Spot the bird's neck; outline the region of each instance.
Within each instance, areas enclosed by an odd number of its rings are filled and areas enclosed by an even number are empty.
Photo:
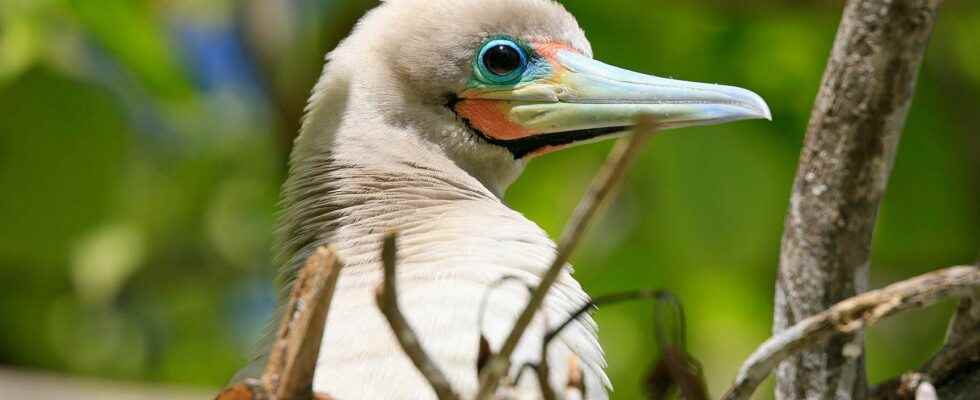
[[[337,249],[351,274],[361,269],[376,270],[382,234],[390,230],[399,231],[401,238],[400,258],[406,263],[438,258],[442,262],[482,263],[491,260],[502,268],[524,269],[537,275],[554,256],[554,244],[539,227],[505,205],[493,191],[433,148],[414,142],[412,136],[389,132],[385,142],[369,143],[369,133],[336,141],[329,151],[295,160],[285,194],[286,210],[282,223],[284,252],[294,268],[319,245],[330,244]]]
[[[511,209],[478,180],[432,149],[393,146],[400,151],[391,151],[395,133],[388,142],[372,147],[357,139],[339,141],[326,153],[294,160],[293,171],[285,191],[286,210],[283,221],[284,248],[294,270],[318,245],[333,245],[344,265],[331,310],[318,365],[325,371],[314,387],[329,392],[345,389],[342,383],[349,379],[369,381],[358,368],[368,364],[374,376],[392,376],[417,386],[400,387],[383,398],[416,390],[425,394],[429,389],[408,370],[374,302],[373,292],[381,280],[381,237],[390,229],[399,231],[398,276],[405,315],[442,368],[462,393],[475,393],[477,345],[481,333],[493,347],[500,347],[526,302],[526,286],[516,284],[493,288],[504,276],[535,285],[555,257],[555,245],[539,227]],[[593,321],[587,315],[567,329],[551,351],[552,363],[567,363],[574,353],[589,372],[590,386],[601,392],[608,383],[602,370],[604,363]],[[562,321],[589,299],[567,270],[560,278],[544,306],[545,317],[532,325],[532,332],[543,336],[543,321]],[[541,353],[535,340],[521,342],[513,357],[515,366],[536,360]],[[554,382],[568,381],[560,371]],[[478,312],[485,305],[486,317],[481,319]],[[362,393],[358,387],[350,393]]]

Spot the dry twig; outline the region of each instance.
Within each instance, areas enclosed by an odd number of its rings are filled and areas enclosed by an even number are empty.
[[[881,320],[907,310],[927,307],[947,298],[971,296],[980,285],[980,268],[968,266],[951,268],[930,273],[843,301],[823,312],[806,319],[788,329],[781,331],[761,345],[744,364],[733,386],[724,396],[724,400],[747,400],[778,363],[790,356],[824,342],[836,336],[850,334],[875,324]]]
[[[683,397],[688,400],[707,400],[707,391],[699,363],[686,352],[686,318],[684,309],[680,302],[672,293],[661,290],[639,290],[608,295],[595,298],[574,311],[566,320],[557,327],[547,332],[543,339],[541,360],[547,360],[547,350],[554,339],[573,322],[602,306],[640,300],[655,300],[654,313],[654,333],[662,356],[647,380],[648,390],[653,399],[666,398],[674,388],[678,389]],[[571,379],[566,392],[566,398],[585,393],[583,379]],[[548,372],[547,363],[538,366],[530,365],[538,371],[539,382],[547,382]],[[570,367],[570,371],[575,371],[581,376],[581,370],[574,362]],[[550,389],[543,394],[545,400],[555,398]],[[666,323],[666,317],[669,313],[672,322]],[[665,311],[664,306],[670,306],[670,313]]]
[[[482,371],[480,378],[480,386],[476,399],[487,400],[493,395],[501,379],[510,368],[510,358],[551,288],[560,276],[572,253],[577,247],[586,229],[610,195],[622,180],[642,144],[657,130],[655,121],[642,120],[632,135],[619,141],[576,209],[559,240],[556,257],[543,276],[539,284],[532,294],[531,298],[499,351]]]
[[[321,246],[311,256],[295,281],[289,300],[277,332],[277,338],[271,349],[267,366],[260,380],[249,380],[233,385],[218,396],[218,400],[308,400],[314,398],[311,385],[325,325],[331,302],[342,267],[334,251]],[[316,398],[327,398],[321,395]]]
[[[381,311],[387,320],[402,349],[418,370],[426,379],[440,400],[455,400],[459,399],[445,375],[423,349],[418,337],[402,313],[398,305],[396,280],[397,244],[397,233],[391,232],[385,236],[382,252],[384,275],[383,281],[376,291],[376,300]]]

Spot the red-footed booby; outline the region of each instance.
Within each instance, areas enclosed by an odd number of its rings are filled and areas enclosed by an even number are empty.
[[[400,233],[398,274],[401,306],[425,348],[464,398],[472,397],[478,386],[477,363],[480,326],[494,349],[499,347],[528,299],[526,289],[516,285],[492,291],[483,321],[478,321],[479,308],[488,287],[505,275],[535,283],[555,256],[555,243],[536,225],[505,205],[501,197],[533,157],[570,146],[620,136],[641,116],[653,117],[665,129],[771,117],[766,103],[755,93],[735,87],[678,81],[632,72],[595,61],[588,41],[573,16],[553,0],[388,0],[365,16],[347,39],[329,54],[292,155],[290,175],[284,189],[281,233],[286,270],[295,270],[316,247],[329,244],[336,249],[345,266],[330,310],[313,389],[340,399],[432,399],[436,396],[402,351],[375,303],[374,292],[381,279],[380,249],[383,233],[393,229]],[[580,360],[588,399],[607,399],[610,386],[594,321],[586,317],[568,327],[550,349],[551,365],[567,365],[572,356]],[[560,322],[589,298],[568,270],[553,288],[541,314],[512,358],[515,368],[538,357],[545,324]],[[537,398],[536,380],[525,379],[518,388],[518,398]],[[551,383],[560,390],[568,383],[565,368],[552,368]]]

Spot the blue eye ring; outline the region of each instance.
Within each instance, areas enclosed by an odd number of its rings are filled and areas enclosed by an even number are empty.
[[[495,84],[513,84],[519,81],[528,68],[528,60],[527,53],[522,46],[510,39],[493,39],[483,45],[476,60],[476,64],[481,78],[488,83]]]

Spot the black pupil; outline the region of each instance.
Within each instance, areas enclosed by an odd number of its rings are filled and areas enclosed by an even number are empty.
[[[485,52],[483,62],[487,69],[494,74],[503,76],[511,73],[521,67],[521,57],[516,48],[502,44],[498,44]]]

